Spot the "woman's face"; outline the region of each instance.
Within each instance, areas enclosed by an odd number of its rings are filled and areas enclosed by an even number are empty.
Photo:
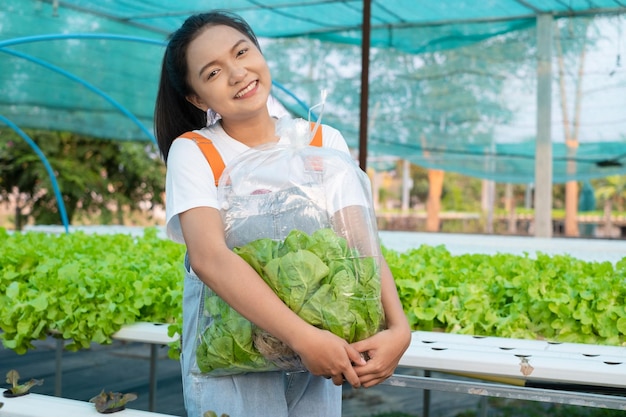
[[[194,93],[186,97],[190,102],[203,111],[211,109],[218,113],[226,120],[246,119],[259,113],[268,111],[266,104],[271,88],[271,77],[268,66],[261,52],[247,36],[229,26],[218,25],[209,27],[190,43],[187,50],[188,81]]]

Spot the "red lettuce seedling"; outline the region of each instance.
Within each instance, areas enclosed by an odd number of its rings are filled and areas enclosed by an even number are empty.
[[[94,403],[96,410],[100,413],[107,414],[123,410],[125,407],[126,403],[137,399],[137,395],[132,393],[125,394],[109,392],[107,394],[103,389],[100,394],[90,399],[89,402]]]

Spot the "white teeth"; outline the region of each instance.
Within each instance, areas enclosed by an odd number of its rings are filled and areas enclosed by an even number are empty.
[[[244,89],[237,93],[235,97],[238,98],[242,97],[244,95],[256,87],[257,83],[256,81],[249,85]]]

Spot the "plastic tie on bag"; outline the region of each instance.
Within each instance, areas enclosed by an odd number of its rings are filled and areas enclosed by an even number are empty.
[[[314,128],[310,130],[310,135],[308,139],[309,144],[311,140],[312,140],[321,124],[322,119],[324,111],[325,102],[328,94],[326,89],[321,89],[321,102],[314,106],[309,109],[308,117],[309,125],[311,121],[312,111],[317,107],[321,107],[319,117],[318,117]]]
[[[278,120],[276,128],[276,134],[280,137],[289,137],[292,146],[298,148],[306,146],[310,144],[321,124],[325,104],[327,96],[327,92],[324,88],[321,92],[321,102],[310,108],[308,114],[308,122],[300,118],[283,117]],[[312,130],[311,128],[311,119],[313,114],[313,110],[317,108],[321,108],[319,116],[316,121]]]

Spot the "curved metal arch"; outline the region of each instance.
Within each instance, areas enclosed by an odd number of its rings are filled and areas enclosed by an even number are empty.
[[[311,107],[307,106],[305,102],[298,98],[294,93],[289,90],[283,85],[273,80],[272,84],[287,94],[287,95],[295,100],[297,104],[299,104],[306,112],[310,111]],[[317,119],[317,117],[314,113],[310,113],[313,119]]]
[[[132,36],[103,33],[93,34],[95,33],[70,33],[68,34],[57,34],[37,35],[21,37],[3,40],[0,41],[0,47],[12,46],[22,44],[54,40],[77,39],[96,39],[100,40],[104,39],[125,41],[129,41],[152,44],[159,46],[166,46],[167,42],[148,38]]]
[[[151,132],[147,131],[138,119],[131,113],[104,92],[80,78],[60,68],[32,56],[3,48],[9,46],[30,43],[54,40],[77,39],[104,39],[145,43],[160,46],[166,46],[168,42],[141,37],[111,34],[107,34],[76,33],[74,34],[58,34],[38,35],[22,37],[5,40],[0,40],[0,52],[8,53],[29,60],[61,74],[81,84],[108,101],[140,127],[155,144],[157,142]],[[284,92],[296,101],[307,113],[311,108],[283,85],[273,80],[272,84]]]
[[[0,120],[8,126],[27,142],[41,160],[51,180],[53,189],[57,202],[57,204],[63,225],[66,233],[69,233],[69,223],[65,207],[55,174],[49,162],[41,150],[33,140],[15,124],[10,120],[2,115],[0,115]]]
[[[61,68],[33,56],[1,47],[0,46],[0,51],[29,61],[35,63],[60,74],[82,85],[91,91],[103,98],[116,108],[132,121],[149,137],[152,142],[156,144],[156,139],[152,134],[137,118],[137,117],[114,99],[103,91],[79,77]]]

